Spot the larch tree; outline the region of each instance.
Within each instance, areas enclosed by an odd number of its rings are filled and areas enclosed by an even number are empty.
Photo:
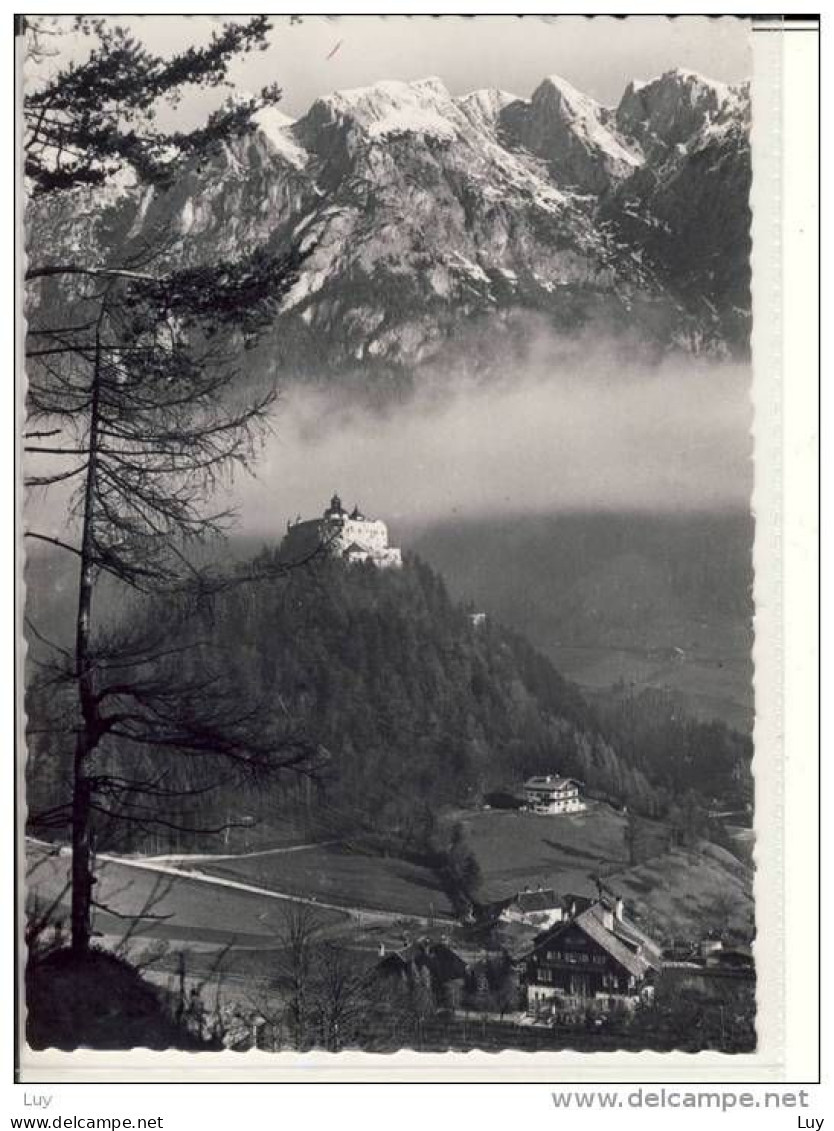
[[[188,664],[175,654],[200,647],[186,635],[190,609],[221,587],[242,581],[201,565],[192,548],[221,533],[230,514],[207,512],[209,497],[235,468],[250,469],[274,403],[274,391],[248,393],[240,389],[237,344],[271,316],[293,278],[299,259],[293,252],[185,269],[160,269],[164,248],[124,246],[99,263],[82,251],[41,260],[30,247],[27,285],[59,284],[62,303],[35,302],[30,310],[26,351],[28,488],[69,490],[70,531],[66,537],[29,528],[26,536],[56,545],[76,560],[78,584],[73,645],[53,645],[35,624],[29,631],[51,650],[41,669],[45,685],[68,689],[76,711],[68,799],[33,817],[42,827],[71,830],[71,947],[80,958],[89,948],[94,897],[94,830],[98,821],[181,827],[166,816],[166,804],[188,792],[198,794],[240,774],[255,777],[289,767],[308,771],[316,751],[301,737],[267,719],[255,706],[231,702],[205,655]],[[267,44],[268,20],[262,17],[223,26],[204,47],[191,47],[166,59],[153,54],[123,29],[100,20],[77,22],[94,44],[87,60],[62,66],[24,96],[24,169],[31,197],[93,190],[124,169],[138,181],[165,186],[185,164],[208,157],[220,141],[252,127],[252,113],[279,96],[275,88],[217,111],[197,130],[170,133],[155,128],[155,111],[161,99],[176,100],[189,88],[221,85],[234,58]],[[96,623],[96,591],[105,577],[152,601],[157,615],[182,622],[186,636],[179,650],[148,632],[111,631]],[[193,789],[171,772],[175,755],[209,766]]]

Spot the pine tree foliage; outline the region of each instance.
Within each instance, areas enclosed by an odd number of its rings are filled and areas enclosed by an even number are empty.
[[[176,104],[186,89],[217,87],[225,83],[229,65],[242,55],[266,48],[271,26],[266,16],[258,15],[244,22],[228,22],[215,32],[204,47],[191,46],[166,58],[151,51],[122,26],[108,18],[76,17],[75,30],[91,38],[91,52],[82,62],[68,62],[26,94],[24,101],[24,170],[35,194],[49,193],[82,185],[99,185],[125,168],[147,183],[170,184],[187,158],[207,154],[227,137],[250,130],[252,115],[263,106],[276,103],[281,91],[273,84],[255,96],[222,105],[202,126],[186,131],[161,130],[156,124],[156,111],[162,99]],[[26,17],[31,48],[36,56],[47,28],[40,17]]]

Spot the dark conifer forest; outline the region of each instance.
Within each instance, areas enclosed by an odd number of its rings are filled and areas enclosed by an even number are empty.
[[[274,823],[293,819],[339,835],[379,836],[398,846],[429,842],[438,817],[452,809],[479,804],[495,793],[512,796],[528,774],[556,771],[581,778],[589,795],[697,832],[714,800],[737,809],[751,798],[751,741],[720,723],[697,723],[662,693],[593,705],[522,637],[488,618],[476,624],[470,608],[451,599],[441,577],[418,558],[410,557],[401,571],[322,559],[282,576],[277,551],[266,549],[239,570],[265,579],[233,585],[209,601],[182,609],[150,603],[125,612],[119,632],[154,640],[153,685],[176,687],[177,730],[182,730],[182,716],[229,703],[261,735],[263,746],[314,752],[275,776],[250,765],[238,776],[209,749],[178,749],[176,739],[151,749],[131,738],[128,724],[114,725],[96,754],[98,772],[144,785],[141,799],[123,787],[101,803],[97,818],[99,844],[132,849],[217,845],[217,829],[230,824],[232,840],[255,822],[267,838]],[[30,689],[30,824],[35,834],[61,836],[66,769],[71,755],[71,704],[53,682]],[[149,678],[138,668],[122,673],[127,684]]]

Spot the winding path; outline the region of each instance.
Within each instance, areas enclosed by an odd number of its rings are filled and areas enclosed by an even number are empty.
[[[322,901],[315,897],[280,891],[241,881],[213,875],[189,868],[183,868],[167,861],[215,861],[241,859],[305,850],[335,842],[318,842],[314,843],[233,855],[205,855],[158,857],[136,857],[97,853],[98,861],[118,867],[139,870],[221,889],[243,892],[282,902],[299,904],[348,916],[365,925],[372,923],[390,926],[407,918],[427,922],[422,916],[405,914],[401,911],[389,911]],[[33,847],[53,852],[55,847],[27,837]],[[70,856],[70,848],[62,845],[57,854],[63,857]],[[448,917],[436,913],[435,919]]]

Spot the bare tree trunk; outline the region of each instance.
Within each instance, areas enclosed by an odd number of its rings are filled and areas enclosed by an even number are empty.
[[[82,515],[80,580],[76,625],[75,668],[81,716],[81,725],[77,736],[73,768],[72,820],[72,886],[71,909],[72,949],[77,958],[88,953],[91,934],[91,910],[93,879],[91,867],[92,848],[91,843],[91,784],[87,775],[87,759],[98,739],[99,710],[96,698],[90,649],[92,602],[94,574],[93,513],[95,498],[98,444],[101,346],[100,335],[107,305],[103,300],[96,330],[95,359],[91,395],[89,454]]]
[[[90,835],[90,786],[84,775],[83,764],[83,754],[79,757],[79,749],[85,745],[83,735],[79,735],[77,743],[72,808],[72,862],[71,875],[72,889],[71,912],[72,949],[76,957],[82,957],[88,952],[91,933],[91,923],[92,875],[90,865],[91,856]]]

